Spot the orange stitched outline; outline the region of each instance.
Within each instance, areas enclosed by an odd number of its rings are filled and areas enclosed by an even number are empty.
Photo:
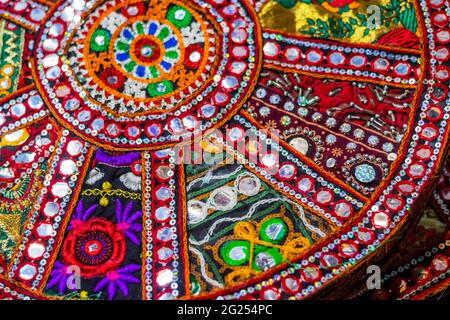
[[[181,224],[179,227],[181,240],[180,244],[181,248],[180,247],[181,258],[183,262],[184,274],[185,279],[184,284],[185,296],[191,296],[190,291],[190,270],[189,257],[188,246],[189,240],[187,236],[188,233],[187,228],[187,215],[186,186],[185,180],[184,165],[179,165],[177,166],[179,177],[179,194],[178,198],[179,204],[178,212],[179,216],[178,219],[181,220]]]
[[[139,146],[116,147],[99,141],[86,134],[76,127],[74,127],[65,120],[59,116],[58,112],[54,108],[49,102],[47,94],[45,90],[43,90],[41,84],[36,79],[36,68],[33,56],[30,60],[33,79],[35,79],[35,84],[38,90],[41,94],[42,99],[46,102],[51,113],[58,121],[61,126],[69,130],[78,136],[83,140],[111,151],[134,151],[155,150],[180,144],[180,141],[168,143],[161,142],[148,146],[139,147]],[[219,128],[235,115],[252,94],[255,87],[259,79],[259,74],[262,67],[262,38],[261,27],[259,23],[255,12],[245,1],[241,4],[247,8],[249,16],[256,21],[254,26],[255,48],[261,48],[261,49],[257,51],[258,57],[254,62],[255,66],[253,73],[253,78],[248,81],[247,91],[233,107],[231,107],[226,116],[218,120],[212,128]],[[183,141],[182,144],[189,145],[196,141]],[[196,139],[201,140],[201,137]]]
[[[131,113],[129,112],[121,113],[108,109],[108,112],[112,114],[116,117],[127,116],[132,118],[149,114],[157,114],[166,113],[175,110],[177,106],[171,108],[166,110],[156,110],[152,109],[137,113]],[[200,79],[200,71],[205,69],[208,60],[210,41],[205,40],[204,55],[202,65],[194,75],[198,75],[190,84]],[[185,4],[181,4],[175,0],[170,1],[191,9],[193,15],[198,21],[202,21],[201,16],[196,12],[199,11],[208,18],[209,16],[208,12],[200,7],[193,8],[189,5]],[[130,100],[130,97],[110,88],[101,86],[103,90],[126,100]],[[140,2],[140,0],[129,0],[128,2],[122,3],[115,7],[111,8],[102,15],[102,17],[130,3]],[[146,99],[133,98],[132,100],[140,102],[155,102],[163,101],[164,97],[162,98],[144,98]],[[85,42],[92,37],[92,34],[96,28],[93,26],[98,26],[101,20],[100,18],[91,28],[87,34],[85,40]],[[102,82],[91,69],[90,64],[85,64],[86,69],[92,74],[97,81],[98,84],[102,84]],[[200,81],[204,84],[196,90],[202,90],[206,87],[213,81],[213,77],[211,77],[206,81]],[[216,31],[221,29],[214,19],[207,20],[207,22],[211,24]],[[216,48],[219,49],[222,47],[222,42],[220,38],[216,37],[215,40]],[[209,72],[212,75],[219,65],[216,60]],[[204,35],[210,35],[207,31],[206,25],[202,24],[201,27]],[[188,87],[171,92],[171,96],[172,96],[186,89]],[[87,57],[86,52],[88,52],[89,46],[84,45],[83,51],[85,56],[83,57]],[[193,96],[187,98],[184,102],[186,104],[193,100]],[[180,56],[184,57],[184,48],[180,47],[181,52]],[[99,103],[91,99],[89,94],[85,97],[97,104]],[[129,74],[125,75],[130,77],[135,80],[138,79]],[[183,61],[182,59],[175,65],[182,65]],[[139,17],[127,20],[130,21],[137,20]],[[65,55],[67,54],[68,47],[67,45]],[[183,37],[177,35],[179,39]],[[165,79],[170,79],[170,77],[166,77]],[[111,41],[114,39],[111,36]],[[176,30],[175,33],[180,31]],[[73,38],[74,34],[70,37]],[[96,8],[93,8],[90,12]],[[219,53],[217,49],[217,54]]]
[[[139,78],[130,73],[123,73],[123,68],[119,65],[115,59],[110,63],[126,76],[138,82],[153,83],[163,80],[171,80],[175,77],[170,73],[172,72],[166,73],[158,66],[157,67],[159,72],[163,73],[164,77],[148,80]],[[135,38],[134,38],[130,46],[130,56],[144,65],[134,54],[134,49],[133,51],[135,41],[141,37],[151,37],[158,42],[164,53],[166,52],[161,40],[157,37],[146,35],[141,35]],[[184,60],[184,53],[186,48],[182,45],[179,45],[180,55],[179,60],[172,68],[182,65]],[[179,43],[184,43],[179,40],[183,38],[179,29],[174,26],[171,30]],[[133,98],[133,100],[145,102],[161,100],[163,98]],[[117,29],[111,37],[111,43],[115,43],[122,29]],[[141,21],[142,15],[128,20],[126,24],[128,26],[136,22]],[[166,25],[173,26],[167,19],[156,21],[162,25]],[[109,51],[109,57],[113,58],[114,56],[114,46],[110,46]],[[204,68],[204,64],[206,64],[206,56],[203,56],[202,69],[196,70],[198,75]],[[89,46],[84,45],[84,57],[88,57],[86,55],[89,51]],[[88,42],[93,32],[97,29],[91,29],[85,42]],[[115,93],[122,97],[129,97],[115,90]],[[173,92],[170,94],[175,94],[185,89],[185,88]],[[209,46],[209,41],[205,41],[205,49],[208,44]],[[162,61],[165,55],[161,54],[160,60]],[[149,66],[156,64],[156,62],[152,62]],[[109,92],[108,88],[101,87]],[[99,25],[100,19],[95,25]],[[94,72],[94,76],[100,81]],[[86,65],[88,71],[92,72]]]
[[[423,300],[435,295],[446,289],[446,288],[450,286],[450,278],[448,278],[441,283],[428,289],[426,289],[422,292],[413,297],[411,297],[411,300]]]
[[[8,285],[12,289],[16,291],[18,287],[20,291],[21,290],[25,292],[25,294],[31,297],[36,299],[39,298],[44,298],[47,300],[61,300],[60,298],[39,293],[40,292],[33,291],[28,287],[24,284],[13,279],[7,277],[1,274],[0,275],[0,281]]]
[[[213,257],[220,267],[219,269],[229,269],[234,270],[224,277],[224,281],[227,282],[226,277],[231,274],[237,271],[249,269],[252,273],[263,277],[270,270],[262,271],[257,271],[252,269],[255,247],[259,245],[279,249],[281,253],[286,244],[296,238],[300,237],[305,239],[310,244],[306,237],[304,237],[301,231],[295,233],[295,228],[293,222],[285,215],[286,207],[281,203],[278,208],[273,212],[269,213],[262,219],[258,222],[254,220],[248,222],[253,228],[257,237],[252,240],[240,238],[236,233],[235,229],[238,224],[247,221],[238,221],[233,228],[232,233],[219,239],[212,245],[205,245],[203,249],[210,250]],[[226,241],[241,240],[250,242],[249,260],[244,266],[234,266],[228,265],[220,255],[219,249]],[[287,225],[288,231],[285,239],[282,244],[271,243],[261,239],[260,238],[259,232],[263,223],[274,218],[279,218]],[[288,257],[284,257],[285,261],[289,261]],[[293,211],[292,215],[297,214]]]
[[[110,110],[108,111],[116,117],[117,117],[121,115],[123,116],[124,115],[130,117],[136,117],[137,115],[129,112],[121,114],[116,114],[114,111]],[[146,113],[144,112],[139,113],[139,115],[145,115],[151,113],[153,114],[164,113],[164,111],[152,110],[148,110]],[[213,78],[212,77],[204,81],[204,86],[208,86],[213,80]],[[218,43],[217,48],[223,47],[222,46],[222,41],[220,38],[216,38],[216,43]],[[91,99],[89,94],[87,94],[85,99],[87,99],[92,102],[96,104],[98,104],[98,102],[94,100]],[[221,29],[217,27],[218,24],[213,20],[214,21],[208,21],[217,29],[215,30],[219,30]],[[76,33],[72,33],[69,38],[67,42],[68,43],[72,43],[73,41],[72,40],[75,34]],[[93,8],[85,13],[85,15],[87,15],[96,9],[93,6]],[[183,103],[189,103],[194,98],[190,97]],[[67,52],[69,48],[67,45],[63,55],[67,56]],[[84,87],[79,82],[77,78],[75,78],[75,79],[80,87]],[[214,65],[213,66],[212,70],[217,69],[217,65],[218,64]],[[141,0],[131,0],[137,2]],[[215,72],[211,71],[211,74]]]
[[[2,13],[1,12],[0,17],[6,20],[14,23],[24,28],[33,32],[35,32],[39,29],[39,25],[35,25],[38,26],[35,28],[17,19],[15,14],[13,15],[9,13]]]
[[[5,104],[19,96],[25,93],[27,93],[31,91],[36,88],[35,85],[36,84],[31,84],[24,87],[15,91],[12,93],[4,97],[0,98],[0,105],[1,105]]]
[[[47,6],[50,7],[54,6],[57,3],[52,2],[48,0],[34,0],[32,1],[37,2]]]
[[[145,152],[141,152],[141,180],[142,188],[141,203],[143,215],[142,216],[142,226],[143,230],[141,236],[142,245],[141,264],[141,294],[142,300],[147,300],[145,275],[147,268],[146,269],[147,263],[146,264],[147,253],[147,234],[145,222],[148,220],[145,214],[144,214],[146,198],[145,197],[147,184],[146,183],[146,176],[147,172],[145,168],[146,160],[144,156]]]
[[[35,119],[33,117],[33,120],[25,123],[13,128],[14,129],[9,129],[5,132],[1,132],[0,135],[0,137],[3,137],[4,135],[8,135],[9,133],[14,132],[18,130],[23,129],[40,121],[50,116],[50,112],[48,112],[43,116],[41,116]],[[3,125],[8,125],[8,121],[7,123],[6,121]],[[21,121],[18,119],[14,121],[15,122],[16,121]],[[9,122],[9,123],[13,123],[13,122]],[[44,111],[48,111],[48,108],[47,110]],[[19,118],[22,119],[24,118]]]
[[[16,98],[26,93],[28,93],[35,89],[36,89],[39,94],[39,91],[36,87],[35,84],[31,84],[20,89],[7,96],[0,99],[0,105],[3,105]],[[13,128],[14,129],[9,129],[5,132],[1,132],[0,135],[1,136],[7,135],[11,132],[25,128],[34,124],[48,117],[49,117],[50,113],[45,114],[45,115],[35,119],[33,117],[33,120],[25,123]],[[48,112],[48,109],[46,105],[45,107],[38,111],[39,112],[43,110]],[[7,121],[1,126],[5,126],[9,123],[13,123],[11,121]],[[16,119],[14,122],[19,120],[20,119]],[[9,109],[5,109],[6,112]],[[3,112],[1,111],[0,111],[1,114]],[[40,93],[39,96],[41,96]],[[20,118],[21,119],[24,117]]]
[[[47,20],[50,16],[61,0],[56,3],[49,3],[45,0],[33,0],[38,3],[39,3],[48,7],[48,10],[41,22],[34,22],[28,19],[23,19],[35,26],[31,26],[23,22],[16,18],[19,15],[8,13],[10,12],[1,13],[0,16],[1,17],[9,21],[11,21],[21,26],[26,29],[36,32],[43,24],[44,26],[43,22],[47,21]]]

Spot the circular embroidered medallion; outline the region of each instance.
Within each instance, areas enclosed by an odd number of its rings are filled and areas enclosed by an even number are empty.
[[[63,124],[87,140],[111,149],[149,149],[171,145],[191,136],[216,127],[236,112],[254,86],[260,66],[260,30],[253,11],[246,3],[213,0],[176,1],[100,1],[78,8],[66,0],[49,20],[38,41],[38,52],[35,71],[38,76],[41,93],[47,98],[50,109]]]
[[[101,275],[116,268],[123,262],[126,249],[126,244],[124,236],[113,223],[101,218],[94,218],[86,222],[81,222],[74,227],[68,234],[63,244],[62,251],[62,256],[67,265],[78,265],[83,276],[89,278]]]

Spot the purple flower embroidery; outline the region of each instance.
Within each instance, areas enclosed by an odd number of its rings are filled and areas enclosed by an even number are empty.
[[[129,292],[128,288],[128,284],[133,283],[137,284],[141,281],[131,273],[133,273],[141,269],[141,266],[136,264],[131,264],[115,271],[111,271],[107,273],[106,277],[99,281],[95,287],[93,291],[98,292],[105,288],[106,288],[107,296],[109,300],[113,300],[116,295],[118,288],[124,297],[127,297]]]
[[[96,204],[95,204],[91,206],[86,210],[84,210],[83,204],[81,200],[80,200],[75,209],[75,213],[72,217],[68,229],[69,231],[75,227],[78,224],[87,220],[92,214],[96,209],[98,205]]]
[[[63,294],[67,287],[67,282],[69,277],[73,274],[73,270],[69,270],[67,266],[62,263],[58,261],[56,261],[53,269],[50,275],[50,278],[47,287],[49,289],[53,287],[57,287],[58,291],[58,293]]]
[[[116,216],[118,228],[125,234],[130,241],[136,245],[140,245],[140,239],[135,233],[139,234],[142,230],[142,226],[140,223],[136,223],[136,220],[142,216],[142,211],[137,211],[133,213],[132,212],[133,203],[131,201],[127,203],[124,209],[120,200],[116,200]]]

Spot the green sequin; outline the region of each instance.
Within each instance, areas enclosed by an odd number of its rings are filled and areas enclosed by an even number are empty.
[[[137,30],[139,35],[141,35],[145,34],[144,28],[141,22],[139,22],[136,24],[136,28]]]
[[[164,41],[164,39],[166,39],[170,32],[169,28],[165,26],[163,26],[159,33],[157,37],[162,41]]]
[[[261,225],[260,231],[260,235],[261,239],[267,242],[274,243],[279,243],[283,242],[287,234],[287,227],[285,223],[282,219],[278,218],[274,218],[266,221]]]
[[[156,97],[165,95],[173,91],[173,83],[167,80],[163,80],[163,81],[156,83],[152,83],[148,85],[147,90],[150,96],[152,97]]]
[[[201,293],[201,287],[197,280],[192,276],[190,278],[190,290],[192,295],[197,295]]]
[[[131,61],[124,66],[127,72],[131,72],[129,73],[133,72],[134,69],[136,65],[137,64],[133,61]]]
[[[116,44],[116,48],[122,51],[129,51],[129,48],[130,46],[124,42],[120,41]]]
[[[93,34],[91,38],[90,45],[91,50],[97,52],[103,52],[107,50],[109,45],[111,36],[109,31],[105,29],[99,28]]]
[[[158,69],[154,66],[152,66],[148,69],[150,70],[150,75],[151,73],[152,78],[154,78],[154,79],[159,77],[159,73]]]
[[[168,11],[167,15],[167,19],[178,28],[182,28],[186,27],[191,23],[192,19],[192,14],[186,9],[180,6],[176,5],[172,7]]]
[[[166,51],[165,55],[170,58],[173,59],[177,59],[179,56],[178,52],[173,50],[171,51]]]
[[[248,241],[233,240],[227,242],[221,247],[220,252],[221,256],[228,265],[235,266],[239,266],[247,263],[249,259],[250,245]]]

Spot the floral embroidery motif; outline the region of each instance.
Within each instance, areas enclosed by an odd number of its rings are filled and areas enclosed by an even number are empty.
[[[67,236],[62,248],[62,255],[63,259],[67,265],[75,265],[79,266],[83,277],[89,278],[104,274],[107,272],[116,268],[123,262],[126,249],[123,233],[119,231],[115,225],[108,221],[98,218],[93,218],[87,221],[77,224]]]

